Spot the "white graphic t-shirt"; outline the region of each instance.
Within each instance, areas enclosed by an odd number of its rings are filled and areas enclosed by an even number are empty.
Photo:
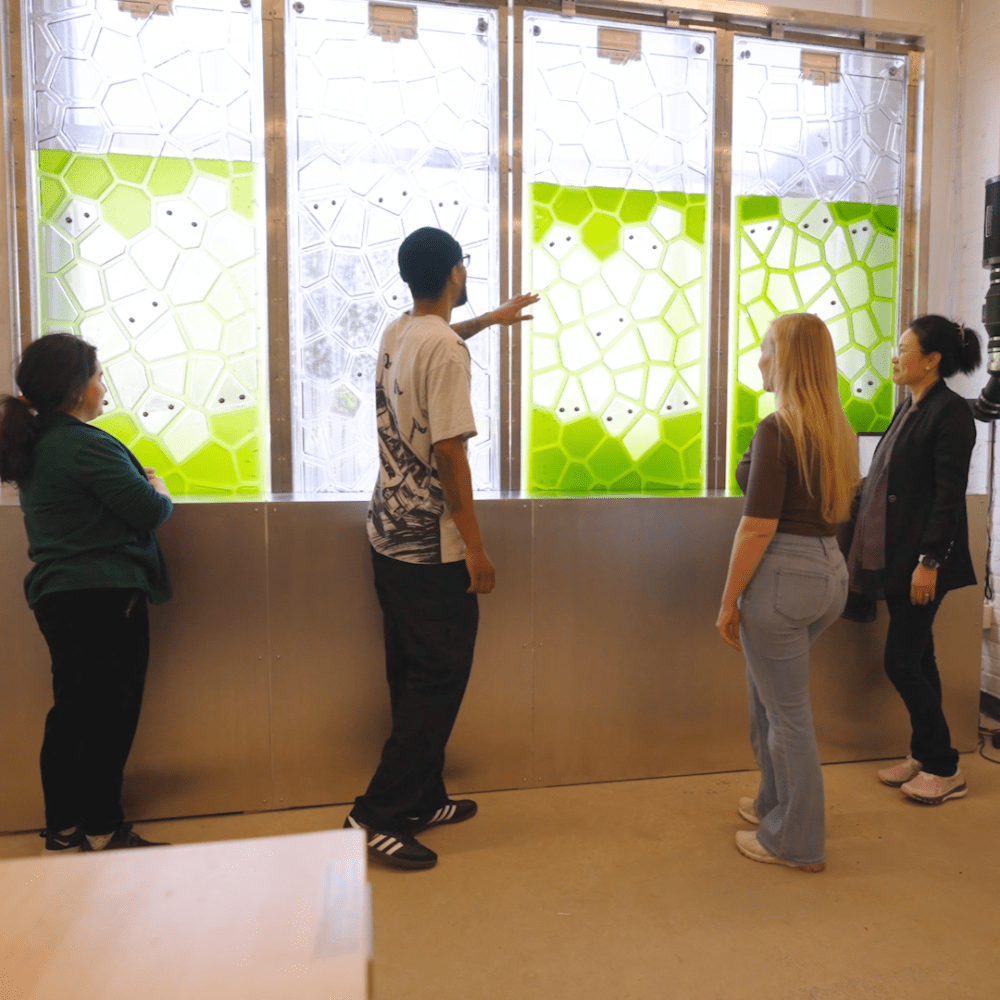
[[[406,562],[429,564],[447,563],[465,559],[465,545],[446,505],[431,445],[454,437],[470,438],[477,433],[471,401],[471,359],[464,341],[439,317],[402,315],[387,328],[382,337],[376,381],[376,413],[381,467],[368,512],[368,533],[372,545],[380,554]]]

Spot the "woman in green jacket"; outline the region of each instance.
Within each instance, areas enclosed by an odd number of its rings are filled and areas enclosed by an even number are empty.
[[[122,808],[123,772],[138,723],[149,653],[148,601],[158,604],[170,598],[170,579],[154,531],[171,515],[172,502],[165,484],[114,437],[89,423],[102,414],[106,390],[95,348],[75,336],[55,332],[32,343],[22,354],[15,378],[22,395],[0,397],[0,480],[18,484],[33,566],[25,581],[26,597],[51,652],[54,704],[47,716],[40,763],[46,814],[46,854],[150,846],[125,823]]]

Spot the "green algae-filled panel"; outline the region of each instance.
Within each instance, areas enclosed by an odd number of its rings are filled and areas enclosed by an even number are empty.
[[[707,266],[704,196],[602,188],[578,189],[537,183],[533,189],[534,243],[531,259],[531,285],[543,298],[534,309],[531,343],[529,490],[564,492],[694,490],[702,486],[704,364],[704,289]]]
[[[850,424],[859,432],[882,432],[888,427],[894,409],[891,358],[895,342],[899,261],[898,212],[895,206],[822,202],[805,199],[750,197],[737,199],[738,262],[736,280],[737,314],[731,354],[731,473],[745,451],[760,419],[773,409],[773,394],[764,393],[758,363],[761,341],[774,317],[789,312],[811,312],[823,318],[831,332],[837,357],[841,395]]]
[[[707,33],[639,27],[528,11],[524,28],[525,284],[541,296],[523,346],[522,466],[524,487],[532,491],[567,493],[699,491],[704,485],[707,295],[709,265],[706,226],[711,173],[711,126],[714,119],[714,38]]]
[[[155,468],[175,495],[257,493],[268,490],[266,328],[264,304],[260,22],[254,12],[225,0],[188,0],[168,13],[141,18],[102,0],[29,0],[25,7],[32,23],[29,63],[34,90],[30,119],[37,200],[33,221],[38,245],[34,268],[39,333],[70,330],[96,345],[109,391],[104,416],[96,422],[127,444],[144,464]]]

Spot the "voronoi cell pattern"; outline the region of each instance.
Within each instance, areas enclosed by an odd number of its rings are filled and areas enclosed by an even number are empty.
[[[733,104],[733,180],[735,193],[902,205],[905,141],[907,64],[904,56],[852,50],[802,46],[790,42],[738,36],[734,39]],[[836,73],[803,70],[803,53],[816,52],[839,59]]]
[[[258,15],[235,0],[188,0],[174,4],[172,15],[136,19],[112,0],[26,0],[26,24],[30,26],[29,64],[34,83],[33,134],[35,148],[53,148],[95,153],[121,153],[244,161],[258,160],[262,157],[260,24]]]
[[[578,189],[537,183],[534,187],[534,245],[531,260],[533,286],[543,297],[533,309],[529,490],[600,491],[626,492],[699,489],[702,485],[703,311],[706,257],[704,196],[602,188]]]
[[[306,492],[371,491],[378,470],[374,388],[378,344],[386,324],[413,303],[398,273],[397,252],[404,235],[426,225],[449,230],[473,258],[469,267],[469,307],[454,311],[454,323],[496,306],[499,291],[498,132],[496,92],[498,37],[495,11],[417,4],[417,38],[386,42],[368,32],[369,5],[358,0],[309,0],[303,14],[288,13],[288,52],[295,54],[288,73],[290,212],[290,281],[292,293],[293,436],[295,488]],[[475,489],[499,487],[499,332],[495,327],[468,340],[473,366],[472,396],[478,433],[468,444]]]
[[[789,312],[810,312],[822,318],[830,329],[837,357],[841,395],[849,421],[858,432],[882,432],[888,427],[893,411],[891,360],[896,333],[899,264],[898,213],[896,206],[751,196],[737,199],[736,322],[731,341],[731,386],[730,483],[735,490],[734,468],[746,450],[760,419],[774,409],[773,394],[765,394],[758,364],[761,341],[774,317]]]
[[[37,264],[42,332],[73,331],[97,347],[109,390],[105,416],[95,422],[126,443],[146,466],[155,468],[175,495],[259,493],[267,490],[266,451],[267,393],[260,339],[261,320],[258,231],[256,223],[257,168],[254,164],[112,154],[97,156],[42,149],[37,154],[39,259]]]
[[[697,490],[703,485],[705,289],[708,266],[705,225],[710,173],[713,38],[704,34],[643,28],[634,32],[639,58],[600,51],[598,21],[531,13],[525,15],[524,139],[527,193],[535,227],[526,262],[531,288],[541,294],[525,353],[524,447],[528,489],[565,492],[671,490]]]

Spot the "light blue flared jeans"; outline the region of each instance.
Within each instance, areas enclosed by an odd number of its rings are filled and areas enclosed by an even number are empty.
[[[771,854],[795,863],[810,864],[825,860],[824,789],[809,697],[809,650],[817,638],[842,613],[848,594],[848,573],[836,539],[776,533],[757,570],[740,599],[741,624],[740,633],[747,664],[751,744],[762,776],[754,808],[759,819],[758,840]]]

